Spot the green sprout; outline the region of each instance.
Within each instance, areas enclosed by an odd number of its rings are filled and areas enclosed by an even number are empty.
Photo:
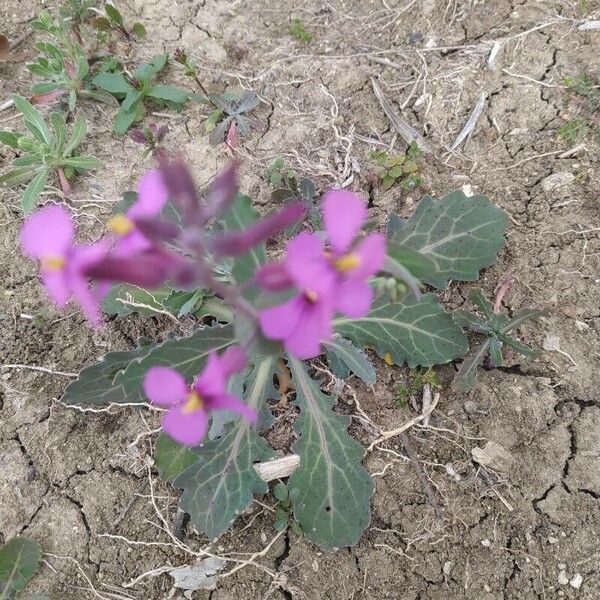
[[[282,531],[290,527],[295,534],[302,536],[302,530],[298,522],[293,519],[293,493],[289,491],[284,483],[280,482],[274,485],[273,494],[278,501],[275,510],[275,519],[274,526],[277,531]]]
[[[407,400],[411,397],[422,394],[424,386],[428,385],[433,389],[438,389],[442,387],[442,382],[438,374],[431,368],[426,369],[422,368],[412,369],[409,372],[409,380],[407,384],[399,384],[396,389],[395,405],[399,408],[405,408],[407,405]]]

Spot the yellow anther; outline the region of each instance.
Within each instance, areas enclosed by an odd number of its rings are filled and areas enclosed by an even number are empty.
[[[390,366],[394,366],[394,360],[390,352],[386,352],[383,357],[383,360]]]
[[[48,256],[41,259],[41,263],[42,269],[52,271],[59,271],[64,267],[65,263],[65,258],[58,256]]]
[[[196,390],[192,390],[188,396],[185,404],[182,409],[183,414],[187,414],[199,410],[203,407],[203,402],[201,397]]]
[[[109,220],[107,225],[108,229],[112,231],[118,235],[123,236],[129,233],[135,226],[133,222],[127,217],[123,214],[118,214]]]
[[[306,290],[305,292],[305,296],[308,301],[312,303],[316,303],[318,299],[318,295],[316,291],[312,290]]]
[[[353,270],[357,268],[361,265],[361,259],[359,255],[355,253],[349,253],[338,258],[333,261],[333,263],[336,269],[342,272],[347,272]]]

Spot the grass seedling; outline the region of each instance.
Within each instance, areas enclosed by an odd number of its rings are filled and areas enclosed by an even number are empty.
[[[98,168],[103,164],[95,156],[74,154],[75,149],[82,141],[86,132],[86,125],[84,119],[78,117],[75,121],[69,138],[64,115],[54,112],[49,115],[49,126],[40,113],[24,97],[14,95],[13,99],[16,107],[23,115],[25,125],[30,134],[23,134],[11,131],[0,131],[0,141],[16,150],[19,154],[12,162],[13,169],[0,177],[0,185],[13,186],[29,181],[21,201],[23,212],[28,213],[33,209],[37,199],[47,184],[51,175],[56,175],[64,194],[68,194],[70,190],[69,180],[77,173]]]
[[[92,79],[94,85],[110,93],[121,102],[121,106],[116,116],[114,127],[115,134],[122,135],[135,123],[142,119],[146,111],[145,104],[151,102],[170,108],[179,112],[190,96],[188,92],[177,87],[154,82],[155,77],[165,68],[168,61],[168,54],[154,56],[148,63],[141,64],[135,71],[131,77],[124,72],[118,73],[100,73]]]
[[[420,168],[417,161],[422,154],[417,144],[413,142],[410,146],[405,154],[391,155],[387,152],[380,150],[374,150],[369,153],[369,157],[378,164],[381,168],[377,174],[381,186],[383,190],[388,190],[398,184],[405,191],[410,191],[421,185],[423,181],[419,174]]]

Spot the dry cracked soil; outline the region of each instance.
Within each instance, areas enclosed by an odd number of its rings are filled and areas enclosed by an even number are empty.
[[[364,458],[376,481],[371,524],[356,547],[325,554],[292,532],[283,534],[254,562],[219,580],[216,589],[194,592],[195,600],[265,599],[532,600],[600,598],[600,359],[598,138],[592,133],[599,106],[566,87],[567,78],[599,71],[600,30],[581,28],[581,23],[600,18],[598,1],[506,0],[336,0],[321,2],[227,0],[117,1],[126,18],[143,21],[149,36],[132,47],[129,64],[181,46],[199,67],[199,77],[211,91],[230,87],[254,89],[263,101],[256,113],[265,126],[241,141],[242,188],[266,209],[271,201],[264,169],[277,157],[317,182],[318,190],[342,182],[368,197],[372,217],[382,224],[391,210],[409,216],[423,192],[439,196],[457,187],[484,194],[509,214],[508,242],[496,265],[483,273],[481,284],[489,295],[510,275],[515,281],[503,303],[510,312],[530,305],[545,309],[544,317],[520,331],[524,342],[551,348],[532,361],[510,356],[505,368],[480,372],[476,387],[469,395],[451,392],[452,364],[439,368],[441,399],[428,428],[413,428],[408,435],[420,465],[417,473],[398,437],[380,445]],[[196,559],[164,532],[176,517],[177,491],[158,481],[146,464],[155,437],[143,434],[157,427],[156,415],[127,409],[105,413],[81,413],[57,402],[71,375],[112,349],[130,349],[141,334],[163,340],[169,333],[189,331],[192,322],[134,316],[111,320],[99,331],[90,330],[76,309],[60,315],[48,306],[33,265],[18,254],[19,192],[2,190],[0,330],[0,543],[22,533],[42,543],[45,562],[27,590],[56,600],[184,598],[161,567],[193,564]],[[151,163],[131,140],[112,136],[113,108],[90,103],[81,106],[90,127],[84,148],[104,160],[104,168],[78,179],[69,201],[87,239],[99,237],[112,206]],[[370,149],[405,148],[372,91],[375,79],[396,113],[426,137],[434,152],[422,162],[423,186],[412,192],[374,187]],[[207,181],[231,158],[226,146],[210,147],[203,125],[209,109],[196,103],[180,114],[164,112],[150,118],[170,125],[166,148],[185,154],[199,183]],[[336,409],[356,416],[356,401],[378,428],[393,429],[415,415],[412,406],[396,407],[396,386],[407,381],[407,370],[380,362],[373,390],[352,379],[341,392]],[[275,536],[271,497],[263,497],[214,546],[217,554],[261,552]],[[12,40],[25,33],[41,5],[30,0],[5,0],[0,6],[2,29]],[[1,100],[27,91],[32,81],[22,62],[0,63]],[[282,453],[289,451],[294,410],[283,405],[277,410],[284,431],[271,440]],[[481,97],[484,108],[469,138],[454,150],[450,148]],[[473,459],[472,449],[500,443],[504,454],[484,467]],[[591,133],[566,140],[559,130],[576,119],[588,123]],[[289,35],[292,16],[299,17],[314,38],[307,44]],[[453,285],[446,295],[452,306],[463,304],[470,285]],[[349,431],[367,445],[375,436],[357,418]],[[166,79],[194,89],[177,66],[170,66]],[[9,109],[0,114],[1,128],[21,125]],[[195,552],[207,542],[190,531],[184,541]],[[34,36],[19,47],[26,57],[34,56]],[[48,190],[42,200],[60,200],[57,190]],[[0,157],[4,171],[11,155],[3,147]],[[41,366],[54,372],[48,373],[10,365]],[[431,496],[442,506],[437,516]]]

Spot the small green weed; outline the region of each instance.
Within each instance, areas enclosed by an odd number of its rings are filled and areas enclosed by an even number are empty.
[[[378,164],[381,168],[377,175],[383,190],[388,190],[397,184],[405,191],[410,191],[416,188],[422,184],[423,180],[419,173],[420,167],[417,161],[422,154],[417,144],[413,142],[410,146],[405,154],[391,155],[387,151],[375,150],[370,152],[369,157]]]
[[[395,405],[399,408],[406,408],[408,399],[412,396],[416,396],[421,394],[425,385],[429,384],[432,389],[437,389],[442,387],[442,382],[437,373],[431,368],[426,369],[422,368],[418,368],[409,370],[409,380],[407,385],[401,384],[397,386],[396,391]]]
[[[289,33],[292,37],[301,42],[306,44],[310,43],[313,39],[313,34],[308,31],[300,18],[294,17],[291,21],[289,27]]]
[[[288,489],[284,483],[280,482],[274,485],[273,494],[278,501],[275,510],[275,519],[274,526],[277,531],[281,531],[289,527],[291,528],[293,532],[300,536],[303,534],[299,524],[294,520],[292,512],[293,513],[292,498]]]

